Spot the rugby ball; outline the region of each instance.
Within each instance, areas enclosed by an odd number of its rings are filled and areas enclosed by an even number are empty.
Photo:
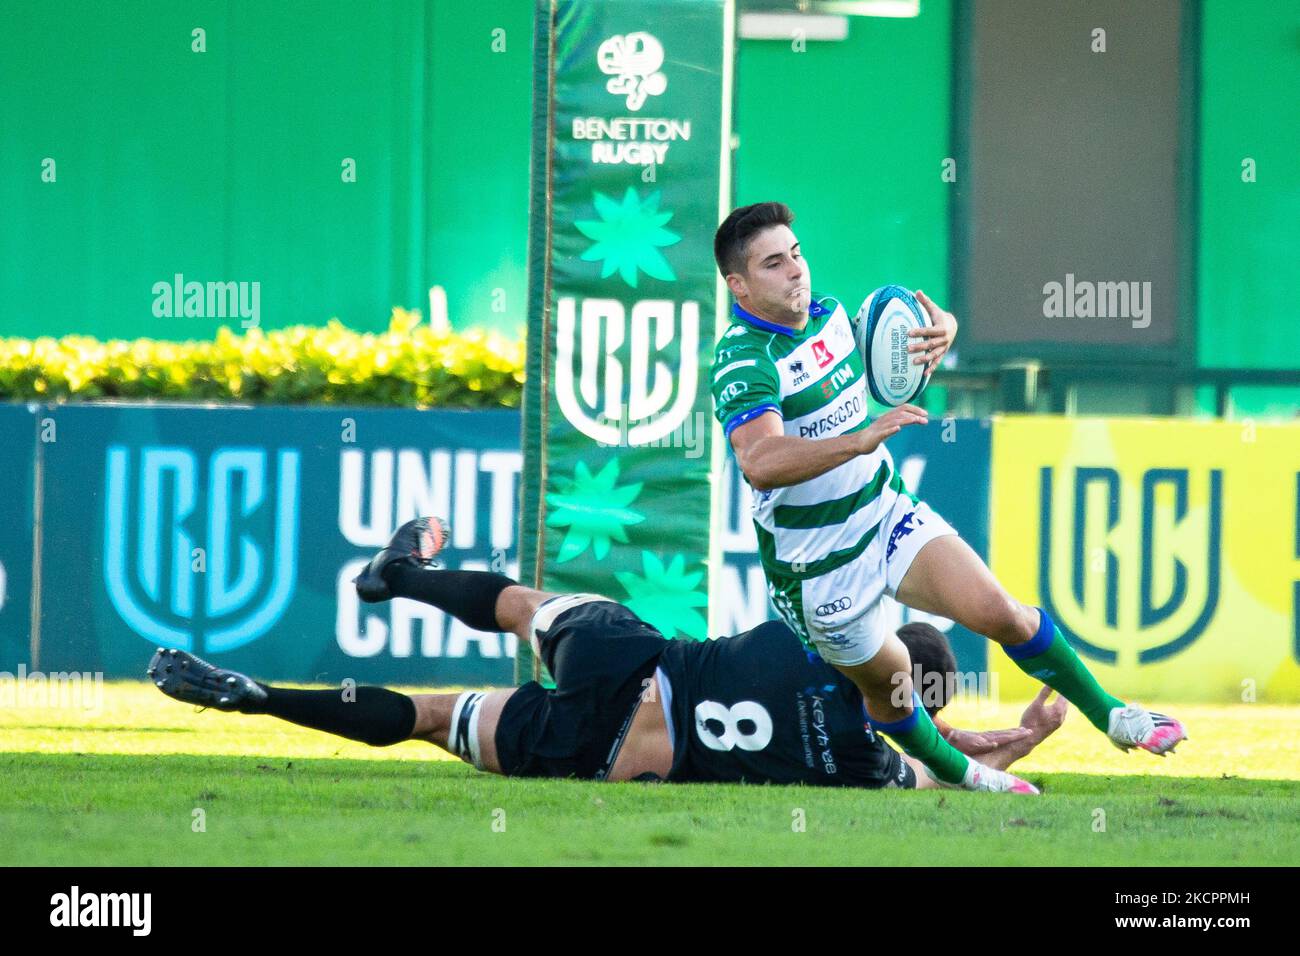
[[[870,393],[877,402],[891,407],[915,401],[923,391],[928,381],[924,365],[912,363],[920,353],[908,353],[908,346],[914,341],[907,334],[914,329],[931,325],[928,313],[910,290],[898,285],[886,285],[877,289],[869,295],[860,308],[854,322],[856,343],[863,360]]]

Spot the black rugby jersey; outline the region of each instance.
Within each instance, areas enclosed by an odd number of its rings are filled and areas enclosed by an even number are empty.
[[[670,640],[658,662],[670,684],[674,758],[669,780],[681,781],[805,783],[810,785],[880,787],[893,782],[902,786],[910,774],[897,752],[866,725],[861,694],[850,680],[803,647],[798,638],[782,622],[770,621],[740,635],[701,642]]]

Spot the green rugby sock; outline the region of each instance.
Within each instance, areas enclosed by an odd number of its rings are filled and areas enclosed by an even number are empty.
[[[895,722],[883,722],[875,720],[867,713],[867,719],[874,730],[888,734],[910,756],[924,763],[938,780],[951,784],[960,784],[964,778],[970,759],[943,739],[935,725],[923,707],[914,689],[913,696],[913,712],[907,717]]]
[[[1057,691],[1080,710],[1092,724],[1105,734],[1109,729],[1109,716],[1112,708],[1125,706],[1124,702],[1107,693],[1100,685],[1056,627],[1046,612],[1039,608],[1040,624],[1038,632],[1028,643],[1014,646],[1004,646],[1005,651],[1021,670]]]

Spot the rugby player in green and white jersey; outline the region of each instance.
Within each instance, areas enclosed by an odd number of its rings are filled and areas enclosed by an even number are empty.
[[[1000,644],[1021,669],[1058,691],[1118,746],[1165,754],[1187,736],[1180,722],[1106,694],[1043,610],[1015,601],[952,527],[906,488],[883,442],[903,427],[928,422],[924,409],[905,404],[871,420],[863,363],[856,346],[852,321],[839,301],[811,294],[810,273],[792,229],[793,215],[784,203],[768,202],[735,209],[716,230],[715,258],[733,296],[733,323],[718,342],[711,374],[715,411],[751,490],[761,560],[775,609],[806,645],[852,680],[863,694],[868,720],[921,762],[939,783],[968,789],[1037,793],[1029,783],[966,756],[944,741],[914,694],[907,649],[885,625],[879,599],[886,594],[915,609],[948,617]],[[917,290],[933,325],[913,331],[915,361],[933,371],[956,336],[957,320]]]

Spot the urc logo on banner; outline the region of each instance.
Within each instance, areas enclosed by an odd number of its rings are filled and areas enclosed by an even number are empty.
[[[300,457],[298,450],[227,447],[214,449],[205,463],[193,449],[177,446],[147,446],[134,450],[115,444],[107,450],[104,507],[104,576],[108,595],[119,615],[137,633],[155,644],[210,653],[234,650],[262,636],[280,619],[292,599],[296,584]],[[206,538],[196,539],[189,529],[202,527]]]

